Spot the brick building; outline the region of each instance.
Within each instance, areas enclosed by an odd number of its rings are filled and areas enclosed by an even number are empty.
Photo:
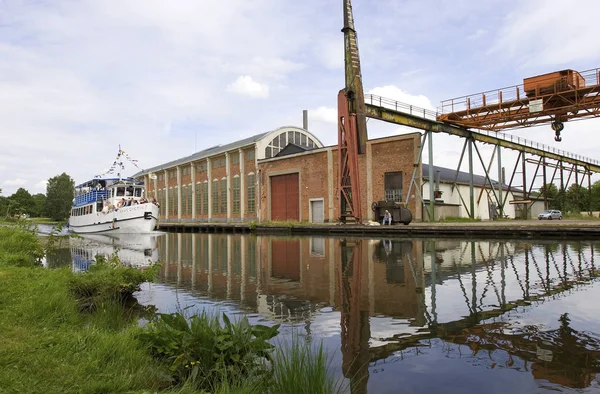
[[[305,129],[287,126],[226,145],[215,146],[186,157],[151,168],[133,176],[146,182],[148,196],[157,197],[161,207],[160,221],[165,222],[227,222],[282,221],[332,222],[339,218],[339,197],[336,191],[338,178],[337,146],[324,147],[317,137]],[[373,219],[373,213],[370,207],[373,202],[383,200],[405,201],[420,146],[420,133],[412,133],[367,141],[367,152],[359,157],[359,172],[363,205],[361,211],[363,219]],[[413,217],[420,218],[422,208],[417,199],[411,197],[408,207],[413,213]]]
[[[339,218],[339,197],[336,191],[338,184],[338,169],[337,146],[314,149],[288,155],[284,151],[276,157],[263,159],[258,162],[259,186],[259,200],[262,207],[259,217],[261,221],[280,221],[333,222]],[[420,132],[371,140],[367,142],[366,154],[359,156],[359,177],[361,185],[361,215],[364,220],[373,219],[374,214],[371,208],[373,202],[384,200],[392,200],[405,203],[420,146],[421,136]],[[416,218],[420,218],[422,206],[416,198],[411,197],[408,207]],[[413,193],[419,192],[413,188]]]
[[[156,197],[161,205],[160,220],[164,222],[233,222],[257,220],[260,207],[256,197],[258,192],[257,164],[259,160],[277,155],[291,141],[296,146],[306,149],[322,148],[323,144],[311,133],[301,128],[288,126],[228,144],[212,147],[183,158],[148,169],[133,176],[146,182],[148,196]]]

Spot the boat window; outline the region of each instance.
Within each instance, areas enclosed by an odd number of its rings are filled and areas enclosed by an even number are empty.
[[[131,186],[128,186],[126,192],[126,196],[133,196],[134,190],[135,189]]]
[[[141,197],[142,195],[142,188],[135,188],[135,197]]]
[[[117,196],[124,196],[125,194],[125,188],[123,187],[118,187],[117,190]]]

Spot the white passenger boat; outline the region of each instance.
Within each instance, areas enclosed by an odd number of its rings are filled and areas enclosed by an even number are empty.
[[[134,179],[108,178],[96,178],[75,187],[75,196],[68,225],[70,231],[77,233],[143,233],[153,231],[156,227],[159,214],[159,206],[155,199],[146,198],[143,182]]]

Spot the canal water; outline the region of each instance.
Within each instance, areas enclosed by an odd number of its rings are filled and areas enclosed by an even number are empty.
[[[153,305],[161,312],[205,310],[226,313],[234,317],[245,315],[253,322],[282,325],[280,338],[296,336],[315,344],[322,343],[330,356],[333,373],[351,385],[354,393],[600,393],[600,323],[599,316],[600,281],[594,278],[600,263],[600,242],[572,241],[524,241],[429,239],[346,239],[322,237],[283,237],[224,234],[160,233],[156,235],[111,237],[87,236],[49,257],[47,263],[51,267],[70,263],[76,272],[87,269],[97,254],[118,253],[124,263],[138,265],[161,261],[158,283],[144,285],[137,297],[140,303]]]

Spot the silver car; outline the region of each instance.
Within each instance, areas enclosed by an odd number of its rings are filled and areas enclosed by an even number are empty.
[[[546,210],[544,211],[538,215],[538,219],[540,220],[545,219],[550,220],[555,219],[562,220],[562,214],[560,210]]]

